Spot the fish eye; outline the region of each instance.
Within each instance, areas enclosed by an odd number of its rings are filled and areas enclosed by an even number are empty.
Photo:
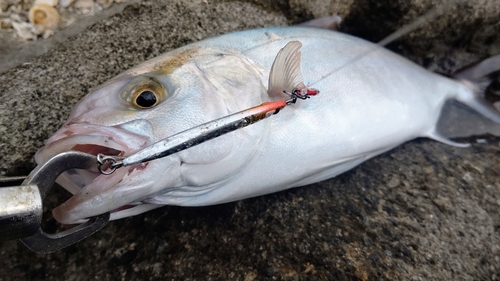
[[[156,104],[158,100],[156,96],[156,94],[149,90],[145,90],[143,91],[137,94],[137,95],[133,100],[133,104],[138,107],[141,108],[150,108],[156,105]]]
[[[149,77],[137,77],[130,82],[123,92],[125,101],[130,105],[136,108],[141,109],[148,109],[153,107],[160,103],[167,95],[166,89],[156,79]]]

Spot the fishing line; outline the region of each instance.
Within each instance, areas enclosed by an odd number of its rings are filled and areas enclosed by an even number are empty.
[[[453,1],[442,1],[441,4],[436,6],[429,11],[412,22],[403,26],[380,41],[375,45],[383,47],[407,34],[414,31],[424,25],[436,19],[437,17],[450,10],[455,6],[462,4],[466,0],[457,0]],[[366,51],[362,53],[338,68],[333,70],[320,78],[320,79],[312,83],[308,84],[308,86],[312,86],[339,71],[351,64],[363,58],[367,55],[378,50],[374,48]]]

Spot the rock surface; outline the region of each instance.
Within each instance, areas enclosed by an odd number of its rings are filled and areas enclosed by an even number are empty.
[[[34,254],[17,241],[0,242],[0,280],[180,280],[494,280],[500,278],[500,143],[497,137],[484,136],[477,142],[471,137],[472,147],[465,149],[451,147],[426,139],[415,140],[371,160],[336,178],[309,186],[265,196],[217,206],[198,208],[165,207],[142,215],[110,223],[101,231],[80,243],[53,254]],[[211,36],[254,27],[286,25],[330,14],[339,14],[345,18],[344,31],[378,41],[399,27],[410,22],[440,1],[377,1],[307,1],[297,0],[259,1],[146,1],[129,5],[124,11],[105,19],[52,45],[47,52],[3,73],[0,77],[0,152],[2,156],[0,175],[26,174],[33,168],[32,155],[62,123],[75,103],[90,90],[124,70],[171,49]],[[500,5],[494,0],[452,8],[430,24],[388,46],[426,67],[444,73],[449,73],[470,63],[500,52],[500,44],[495,30],[499,29]],[[451,136],[464,136],[475,133],[499,132],[498,127],[460,107],[449,105],[442,126]],[[47,208],[62,202],[65,195],[59,188],[49,194]],[[50,220],[44,227],[49,231],[56,231],[59,226]]]

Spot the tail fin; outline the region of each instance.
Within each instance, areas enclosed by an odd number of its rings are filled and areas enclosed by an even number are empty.
[[[498,124],[500,124],[500,112],[491,104],[485,99],[485,93],[492,80],[490,75],[500,70],[500,55],[496,55],[477,64],[453,75],[452,77],[459,81],[463,87],[458,87],[458,92],[453,92],[453,98],[474,110],[480,114]],[[459,143],[451,140],[440,134],[434,126],[426,135],[429,138],[457,147],[466,147],[470,145],[466,143]]]
[[[488,85],[484,82],[488,82],[487,77],[491,74],[500,70],[500,55],[496,55],[484,60],[477,64],[471,67],[469,67],[459,72],[454,74],[453,77],[458,80],[467,80],[473,83],[481,85],[485,89]]]
[[[496,72],[500,71],[500,55],[496,55],[485,60],[471,67],[457,73],[452,77],[462,82],[465,87],[464,90],[458,93],[457,100],[475,110],[482,115],[500,125],[500,112],[491,104],[485,100],[484,95],[491,81],[490,75]]]

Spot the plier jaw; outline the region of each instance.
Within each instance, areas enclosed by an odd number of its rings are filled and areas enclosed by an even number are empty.
[[[19,238],[23,244],[34,252],[45,253],[50,253],[62,249],[80,241],[91,235],[104,227],[109,220],[110,214],[109,212],[90,218],[84,223],[64,231],[52,234],[47,233],[41,228],[43,207],[42,201],[54,184],[58,176],[70,169],[77,169],[96,170],[96,156],[78,151],[68,151],[55,155],[43,164],[37,166],[19,186],[9,187],[0,187],[0,237],[6,240]]]

